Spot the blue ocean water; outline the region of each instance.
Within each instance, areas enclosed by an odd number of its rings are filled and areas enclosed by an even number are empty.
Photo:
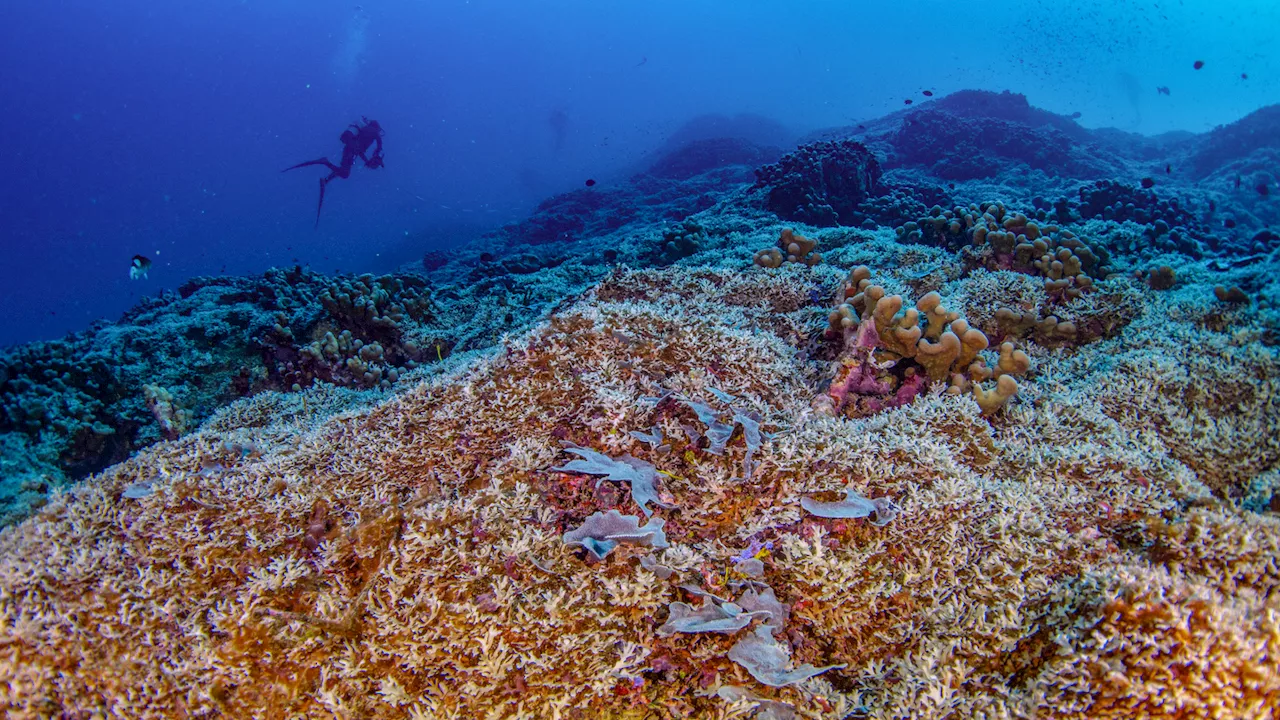
[[[199,275],[258,273],[272,266],[307,264],[322,272],[382,271],[526,215],[542,199],[593,178],[604,184],[624,177],[689,121],[710,114],[728,118],[745,114],[774,121],[742,123],[770,144],[781,144],[807,131],[884,115],[927,88],[940,95],[963,88],[1021,91],[1033,105],[1068,115],[1079,111],[1081,125],[1145,132],[1204,131],[1280,98],[1280,65],[1276,50],[1280,5],[1266,1],[915,2],[911,3],[650,1],[620,2],[439,0],[431,2],[167,2],[57,0],[6,3],[0,11],[0,134],[8,145],[0,189],[0,346],[61,336],[100,318],[113,319],[140,299]],[[337,159],[341,129],[367,114],[386,128],[386,167],[375,172],[358,166],[350,179],[331,185],[318,230],[313,225],[318,168],[279,173],[283,167],[324,155]],[[129,281],[129,260],[139,253],[155,262],[146,281]]]

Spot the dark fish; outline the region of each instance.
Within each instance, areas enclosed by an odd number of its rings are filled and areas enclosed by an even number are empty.
[[[1166,164],[1166,174],[1171,174],[1171,164]]]
[[[1270,190],[1268,185],[1264,183],[1259,183],[1255,188],[1258,193],[1262,196],[1266,197],[1270,195]]]
[[[1237,189],[1241,188],[1242,183],[1242,179],[1240,175],[1237,175],[1235,179],[1235,188]]]
[[[1240,76],[1242,80],[1246,80],[1249,78],[1248,77],[1247,73],[1241,73],[1241,76]]]
[[[1073,113],[1072,113],[1070,117],[1072,119],[1078,119],[1082,117],[1082,113],[1078,111]]]
[[[1216,210],[1216,202],[1210,198],[1209,203],[1209,208],[1210,212],[1215,212]]]
[[[597,182],[593,179],[587,179],[585,182],[585,186],[588,187],[593,187],[596,183]]]
[[[914,102],[910,99],[905,99],[904,102],[905,105],[910,105]]]
[[[141,278],[146,280],[148,271],[152,265],[152,261],[147,257],[140,255],[135,255],[132,259],[129,273],[132,281]]]
[[[930,90],[923,90],[922,94],[927,97],[932,97],[934,93]]]
[[[1205,63],[1201,60],[1196,60],[1193,65],[1194,69],[1198,70],[1204,67]]]
[[[1170,95],[1170,89],[1166,86],[1161,86],[1157,88],[1158,94],[1162,94],[1167,96]]]
[[[1236,222],[1232,219],[1224,219],[1224,226],[1229,229],[1236,227]]]
[[[1141,186],[1145,189],[1149,189],[1153,187],[1155,183],[1153,179],[1149,177],[1145,177],[1141,179]]]

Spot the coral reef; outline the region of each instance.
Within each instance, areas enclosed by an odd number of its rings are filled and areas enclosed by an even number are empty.
[[[1230,500],[1280,458],[1275,436],[1280,359],[1257,350],[1258,310],[1240,307],[1221,330],[1187,285],[1144,296],[1148,310],[1116,335],[1068,355],[1034,350],[1038,378],[1018,393],[1029,397],[988,418],[971,395],[925,390],[911,401],[862,419],[828,418],[808,410],[823,365],[794,345],[829,322],[813,313],[808,284],[793,272],[673,269],[614,273],[582,300],[476,362],[462,363],[380,403],[298,424],[297,407],[276,399],[313,395],[317,406],[344,402],[331,387],[241,399],[189,434],[149,448],[79,485],[0,537],[0,704],[9,715],[467,717],[715,717],[752,710],[816,717],[1028,716],[1076,718],[1259,716],[1280,703],[1276,607],[1280,521],[1236,508]],[[626,487],[580,471],[638,471],[660,478],[652,521],[624,517]],[[917,305],[921,340],[960,320],[923,295]],[[748,426],[721,420],[750,409],[767,432],[753,451]],[[883,269],[877,281],[896,288],[913,270]],[[838,513],[810,499],[845,496]],[[943,296],[970,297],[962,277]],[[869,273],[856,271],[866,311]],[[749,452],[756,453],[752,474],[736,472]]]
[[[1024,163],[1034,169],[1055,169],[1071,162],[1070,140],[1060,133],[1049,130],[1034,130],[1019,124],[996,120],[987,120],[979,127],[975,121],[961,119],[942,111],[917,113],[904,122],[893,142],[898,151],[895,161],[905,164],[928,163],[931,173],[945,180],[967,180],[994,176],[1003,171],[1011,160]]]
[[[694,140],[659,157],[645,170],[646,174],[665,179],[686,180],[722,168],[736,166],[756,167],[776,161],[783,153],[780,149],[760,146],[744,139],[723,137]]]
[[[828,317],[827,337],[839,340],[841,349],[836,360],[836,373],[826,393],[815,398],[814,408],[828,415],[864,416],[912,403],[929,383],[950,383],[947,392],[956,394],[970,389],[985,415],[999,410],[1019,390],[1013,375],[1024,375],[1030,367],[1030,359],[1007,342],[1001,346],[1000,359],[992,370],[978,354],[989,347],[989,337],[941,305],[941,296],[931,291],[918,300],[914,309],[902,311],[903,299],[900,295],[887,296],[883,287],[872,284],[870,268],[859,266],[852,270],[837,297],[839,303]],[[991,379],[998,381],[995,390],[985,390],[980,382]]]
[[[881,171],[879,162],[865,146],[853,140],[805,144],[773,164],[758,168],[756,187],[764,192],[765,206],[783,219],[802,222],[817,226],[855,225],[854,214],[862,201],[879,194]]]
[[[183,285],[179,291],[146,301],[115,324],[102,324],[62,340],[31,344],[0,353],[5,380],[0,386],[0,436],[27,447],[21,465],[5,469],[6,483],[0,483],[0,521],[10,520],[28,511],[21,485],[61,486],[119,462],[152,442],[176,438],[237,398],[272,390],[297,391],[319,382],[358,388],[387,389],[409,370],[434,364],[455,352],[488,346],[515,323],[514,311],[528,323],[542,301],[530,292],[523,307],[517,307],[507,289],[476,285],[433,288],[425,277],[411,273],[381,276],[327,277],[298,267],[251,278],[197,278]]]
[[[1087,132],[1070,120],[1030,107],[1024,96],[1012,93],[989,93],[969,91],[954,94],[905,115],[893,132],[884,138],[885,168],[892,169],[902,167],[923,167],[934,177],[949,181],[963,181],[995,177],[1018,167],[1076,178],[1102,177],[1116,169],[1113,160],[1090,145]]]
[[[1233,123],[1217,128],[1197,144],[1187,158],[1198,180],[1207,177],[1219,170],[1258,154],[1264,155],[1280,146],[1280,106],[1271,105],[1260,109]]]
[[[762,145],[695,137],[631,178],[550,198],[529,219],[466,243],[448,242],[397,274],[327,277],[296,267],[253,278],[201,278],[74,337],[7,350],[0,359],[0,491],[7,502],[0,539],[0,707],[8,717],[695,718],[1103,718],[1270,717],[1280,705],[1280,402],[1280,237],[1266,227],[1276,200],[1253,191],[1277,142],[1256,118],[1206,134],[1149,139],[1083,128],[1009,93],[962,92],[833,134],[749,175]]]
[[[811,267],[821,262],[822,258],[821,254],[816,252],[817,241],[796,233],[793,229],[787,228],[782,231],[776,247],[758,251],[753,259],[756,264],[768,268],[777,268],[782,266],[784,262],[793,263],[799,263]]]
[[[667,265],[697,253],[702,247],[706,239],[706,230],[694,220],[686,220],[679,225],[663,229],[661,244],[648,257],[656,266]]]
[[[678,149],[660,159],[646,171],[638,173],[625,182],[614,184],[607,191],[600,188],[580,189],[556,195],[540,203],[527,219],[506,226],[486,236],[483,243],[486,247],[533,245],[561,245],[604,236],[623,229],[635,230],[656,223],[679,222],[710,207],[719,199],[718,194],[749,179],[751,165],[737,164],[773,157],[773,153],[761,150],[759,155],[750,152],[719,154],[718,150],[703,143],[694,143]]]
[[[1073,213],[1058,213],[1058,219],[1065,222],[1074,219],[1074,214],[1086,219],[1095,218],[1118,221],[1131,220],[1141,224],[1153,223],[1157,220],[1164,224],[1157,234],[1167,233],[1170,227],[1181,227],[1181,232],[1185,234],[1187,227],[1197,227],[1199,223],[1193,214],[1181,206],[1178,198],[1163,199],[1150,189],[1141,189],[1125,183],[1112,180],[1100,180],[1088,186],[1082,186],[1079,191],[1079,204],[1072,206]]]

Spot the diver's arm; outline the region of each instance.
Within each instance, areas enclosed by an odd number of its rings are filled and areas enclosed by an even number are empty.
[[[372,158],[366,157],[364,153],[360,153],[367,167],[380,167],[382,162],[382,140],[380,135],[375,140],[376,146]]]

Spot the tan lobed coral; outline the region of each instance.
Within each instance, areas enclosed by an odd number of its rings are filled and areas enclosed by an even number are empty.
[[[174,439],[187,432],[191,414],[178,404],[176,398],[168,389],[158,385],[146,384],[143,388],[144,401],[155,419],[164,437]]]
[[[902,311],[904,301],[901,295],[886,295],[883,287],[872,284],[870,268],[858,265],[851,270],[837,294],[837,306],[828,316],[827,336],[841,339],[842,347],[835,377],[827,393],[815,400],[814,408],[831,415],[842,414],[864,415],[912,401],[924,385],[924,379],[934,382],[951,381],[947,391],[954,394],[971,390],[984,414],[992,414],[1004,406],[1019,390],[1014,375],[1025,375],[1030,368],[1030,358],[1010,342],[1002,343],[998,365],[992,370],[979,354],[989,346],[989,337],[943,305],[939,292],[929,291],[916,302],[916,308]],[[850,403],[850,395],[873,396],[870,401]],[[997,380],[994,389],[984,389],[980,383],[989,379]],[[886,371],[899,365],[901,360],[912,362],[891,374]]]
[[[797,233],[789,227],[781,231],[777,247],[757,251],[754,256],[754,263],[759,266],[769,268],[780,268],[785,262],[802,264],[811,267],[822,262],[822,254],[815,251],[818,243],[816,239],[811,239]]]
[[[53,500],[38,515],[0,534],[0,704],[11,717],[681,718],[779,717],[992,718],[1267,717],[1280,702],[1279,522],[1235,508],[1224,491],[1277,464],[1276,357],[1258,345],[1245,308],[1219,333],[1201,312],[1158,294],[1143,316],[1114,337],[1068,354],[1032,349],[1039,375],[1002,414],[988,419],[971,396],[932,392],[868,418],[816,416],[808,407],[822,369],[795,348],[820,326],[802,279],[778,272],[674,269],[617,273],[582,300],[478,363],[417,384],[374,408],[342,412],[342,394],[322,387],[302,393],[324,409],[313,415],[268,396],[244,400],[181,439],[155,446]],[[775,653],[826,672],[785,687],[771,687],[730,657],[751,634],[767,642],[759,617],[735,633],[658,634],[673,603],[697,601],[687,586],[725,598],[763,582],[787,608]],[[652,463],[659,475],[666,549],[623,544],[596,562],[561,538],[596,512],[632,509],[625,486],[565,471],[569,444]],[[666,390],[723,410],[727,392],[771,434],[744,477],[745,439],[735,430],[721,455],[706,453],[698,416],[687,404],[642,401]],[[806,516],[799,501],[846,491],[891,500],[900,512],[887,524]],[[734,563],[751,552],[749,574]]]

